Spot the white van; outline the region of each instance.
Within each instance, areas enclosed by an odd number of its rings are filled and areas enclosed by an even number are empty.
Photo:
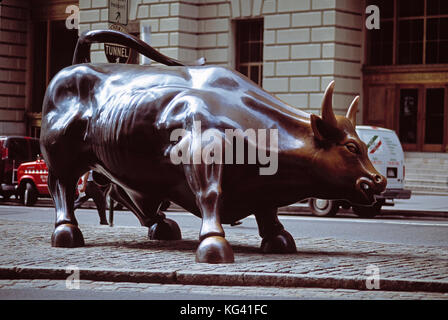
[[[393,130],[377,127],[360,125],[355,128],[361,140],[367,145],[369,158],[374,166],[381,174],[387,178],[387,188],[382,194],[376,197],[376,203],[372,206],[353,206],[345,200],[333,200],[309,199],[309,205],[313,214],[319,216],[334,216],[341,206],[347,209],[351,207],[356,214],[361,217],[373,217],[381,212],[381,208],[386,202],[386,200],[401,199],[409,199],[412,191],[404,189],[405,167],[403,150],[400,142],[396,134]]]

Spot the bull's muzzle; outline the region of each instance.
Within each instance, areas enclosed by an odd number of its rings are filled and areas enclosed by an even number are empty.
[[[375,195],[379,195],[386,189],[387,181],[385,177],[379,174],[374,174],[369,177],[363,177],[359,178],[356,182],[356,189],[362,194],[365,201],[372,204],[375,200]]]

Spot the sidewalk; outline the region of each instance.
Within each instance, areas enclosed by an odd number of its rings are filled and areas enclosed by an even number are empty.
[[[243,234],[232,234],[227,237],[235,252],[235,264],[216,265],[195,263],[195,251],[198,245],[197,235],[199,230],[182,229],[183,240],[170,242],[166,241],[150,241],[147,237],[147,229],[142,227],[117,227],[80,225],[86,243],[85,247],[72,249],[54,248],[50,247],[50,239],[54,226],[49,223],[37,223],[31,224],[24,222],[0,220],[0,235],[2,242],[0,249],[0,279],[67,279],[66,267],[79,267],[81,280],[124,282],[157,283],[238,286],[307,287],[367,290],[368,271],[378,267],[380,282],[380,290],[388,291],[435,292],[443,293],[440,298],[448,300],[448,253],[445,247],[401,245],[325,238],[295,238],[298,249],[298,254],[283,255],[261,254],[259,251],[260,237]]]

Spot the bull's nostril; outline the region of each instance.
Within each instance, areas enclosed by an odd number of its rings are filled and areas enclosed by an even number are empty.
[[[366,183],[361,183],[361,187],[365,190],[369,190],[370,188],[370,186]]]
[[[383,179],[382,178],[380,175],[375,175],[374,180],[377,184],[378,183],[382,182]]]

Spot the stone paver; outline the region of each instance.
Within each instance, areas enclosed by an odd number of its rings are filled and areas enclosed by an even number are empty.
[[[70,265],[90,272],[91,281],[100,269],[107,271],[100,280],[109,281],[103,278],[111,275],[115,270],[117,275],[128,275],[130,271],[136,271],[136,278],[140,271],[164,272],[167,276],[167,281],[179,285],[241,285],[250,290],[247,286],[300,287],[308,286],[330,288],[332,294],[336,294],[338,289],[366,289],[367,271],[370,266],[378,267],[381,290],[394,291],[439,291],[438,297],[445,299],[448,286],[448,253],[445,247],[415,246],[323,238],[295,238],[298,249],[297,254],[286,255],[260,254],[259,249],[260,237],[235,233],[227,237],[235,252],[235,264],[216,265],[195,263],[195,250],[198,245],[197,230],[182,229],[183,240],[170,242],[166,241],[152,241],[147,239],[147,229],[142,227],[116,227],[81,225],[86,243],[86,247],[69,249],[50,247],[50,239],[54,226],[48,223],[34,223],[0,220],[0,237],[2,241],[0,248],[0,266],[4,269],[19,267],[25,268],[64,269]],[[125,276],[119,279],[120,282],[127,280]],[[160,279],[149,282],[161,282]],[[4,272],[2,278],[7,279]]]

